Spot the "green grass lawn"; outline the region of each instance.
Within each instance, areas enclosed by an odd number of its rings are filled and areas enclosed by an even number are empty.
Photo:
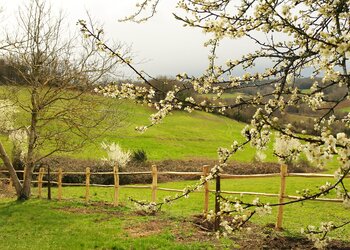
[[[198,242],[189,240],[185,243],[178,241],[174,228],[181,228],[181,234],[188,235],[194,234],[193,230],[184,226],[191,216],[202,212],[204,198],[202,193],[191,194],[189,198],[177,201],[170,205],[165,205],[162,212],[156,216],[141,216],[133,212],[133,204],[127,199],[131,197],[144,200],[150,200],[152,190],[120,188],[120,207],[115,208],[98,205],[106,202],[111,203],[113,199],[113,188],[92,187],[90,191],[91,197],[90,205],[84,205],[85,187],[63,187],[63,196],[64,200],[60,202],[34,199],[23,204],[10,199],[0,200],[0,241],[1,249],[126,249],[134,248],[149,249],[200,249],[217,248],[223,241]],[[332,221],[339,223],[348,220],[350,210],[337,203],[311,201],[285,206],[283,225],[284,229],[283,234],[289,236],[300,237],[300,229],[310,225],[318,225],[324,221]],[[279,178],[260,178],[256,179],[250,179],[222,180],[222,190],[278,193],[279,187]],[[291,177],[287,179],[287,194],[294,195],[296,191],[305,188],[314,188],[332,180],[326,179],[311,179]],[[135,235],[135,230],[154,221],[168,221],[160,230],[140,237]],[[252,222],[262,225],[275,223],[277,208],[273,208],[272,214],[265,217],[254,217]],[[349,241],[350,231],[350,225],[330,234],[335,239]],[[158,184],[162,187],[175,188],[181,189],[195,181],[182,181]],[[175,194],[163,191],[157,191],[158,200],[162,200],[166,196]],[[261,197],[262,202],[277,202],[276,198],[268,198]],[[243,200],[252,201],[256,196],[244,195]],[[213,195],[210,195],[210,208],[213,209]],[[53,198],[57,197],[57,189],[53,187]],[[34,187],[33,196],[38,191]],[[213,182],[210,189],[214,188]]]
[[[172,233],[174,227],[180,228],[179,222],[175,221],[172,223],[170,218],[165,215],[161,215],[157,217],[149,217],[139,216],[127,208],[122,207],[118,208],[98,208],[91,206],[86,207],[85,205],[77,202],[51,202],[40,200],[32,200],[23,204],[16,202],[6,202],[0,201],[0,241],[1,249],[106,249],[206,249],[213,248],[213,244],[205,242],[200,242],[190,241],[185,243],[178,241]],[[145,224],[150,224],[155,222],[163,226],[155,231],[138,231],[132,227],[141,227],[146,229]],[[180,232],[186,236],[191,235],[192,231],[184,229]],[[165,221],[168,223],[161,223]]]

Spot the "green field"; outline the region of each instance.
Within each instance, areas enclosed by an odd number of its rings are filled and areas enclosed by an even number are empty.
[[[84,204],[85,187],[63,187],[63,193],[64,200],[62,202],[33,199],[23,204],[10,199],[0,200],[0,241],[1,249],[94,249],[128,249],[132,248],[153,249],[203,249],[223,247],[232,248],[234,241],[221,240],[216,242],[213,238],[208,242],[196,240],[194,236],[197,229],[184,227],[194,214],[200,214],[203,210],[203,193],[192,194],[188,199],[183,199],[163,207],[163,212],[155,216],[142,216],[135,213],[128,197],[133,197],[137,199],[149,199],[152,191],[141,189],[120,189],[121,207],[115,208],[101,204],[112,202],[113,188],[103,188],[93,187],[90,192],[92,201],[89,206]],[[318,225],[323,221],[332,221],[339,223],[348,219],[349,209],[344,209],[342,204],[312,201],[290,205],[285,207],[282,235],[296,237],[301,237],[300,229],[309,225]],[[268,178],[266,179],[226,180],[222,181],[222,190],[265,192],[277,193],[279,188],[279,178]],[[306,183],[308,187],[314,187],[323,184],[328,179],[287,178],[287,193],[295,196],[295,191],[304,188]],[[150,234],[136,235],[133,231],[155,221],[160,221],[165,224],[158,230],[154,232],[149,228]],[[251,221],[260,225],[274,224],[276,220],[276,212],[277,208],[273,208],[272,214],[265,217],[256,217]],[[348,226],[334,232],[329,235],[336,239],[349,241],[350,227]],[[181,181],[183,182],[161,183],[160,187],[177,188],[182,188],[194,181]],[[158,191],[158,200],[175,193]],[[260,198],[265,202],[276,202],[276,198]],[[179,234],[189,240],[185,243],[178,240]],[[242,198],[251,202],[255,197],[246,195]],[[211,209],[213,209],[213,196],[210,195]],[[53,188],[53,197],[57,196],[57,190]]]
[[[343,107],[345,108],[341,108],[340,111],[345,112],[350,112],[350,107]]]
[[[87,146],[80,151],[68,154],[69,157],[88,159],[99,159],[105,156],[100,146],[101,141],[114,142],[118,143],[125,149],[131,150],[144,149],[147,153],[148,159],[154,161],[169,159],[217,159],[217,147],[229,147],[234,140],[242,141],[241,131],[245,124],[220,116],[203,112],[197,112],[190,113],[179,111],[175,111],[160,124],[150,128],[149,130],[142,134],[134,130],[136,127],[150,124],[149,116],[156,111],[148,107],[133,103],[129,101],[112,100],[119,107],[121,111],[127,113],[126,119],[123,123],[123,127],[113,130],[108,131],[103,138],[94,141],[94,143]],[[234,160],[242,162],[250,162],[254,157],[256,150],[248,146],[247,149],[238,153]],[[28,94],[26,89],[21,89],[18,93],[21,102],[28,102]],[[266,161],[275,161],[271,149],[267,151],[267,156]],[[22,124],[28,115],[21,112],[17,114]],[[9,150],[11,147],[7,142],[5,137],[0,137]],[[3,86],[1,92],[6,93],[7,89]],[[93,96],[93,98],[103,98],[101,97]]]
[[[197,111],[190,113],[180,111],[176,111],[164,119],[162,123],[150,128],[144,133],[135,132],[135,127],[149,124],[149,116],[156,111],[148,107],[125,100],[117,100],[111,99],[122,111],[127,113],[126,120],[122,123],[125,125],[115,130],[107,131],[103,138],[97,139],[92,143],[87,145],[79,151],[63,155],[69,157],[83,159],[100,159],[106,156],[100,145],[102,141],[113,142],[119,143],[123,149],[133,150],[142,149],[146,151],[148,159],[152,161],[160,161],[170,159],[178,160],[209,159],[217,159],[217,151],[218,147],[229,147],[234,140],[242,141],[243,137],[240,131],[247,125],[222,116]],[[254,158],[256,150],[248,145],[245,149],[237,152],[230,160],[239,162],[251,162]],[[273,156],[272,149],[272,142],[265,152],[266,156],[265,162],[275,162],[278,160]],[[28,94],[26,89],[20,89],[19,95],[22,102],[28,101]],[[326,169],[328,173],[333,173],[337,167],[336,161],[332,161]],[[4,136],[0,136],[9,153],[12,147]],[[26,116],[20,113],[18,115],[23,122]],[[0,90],[3,92],[7,89],[3,87]],[[103,98],[101,97],[93,96],[93,98]]]

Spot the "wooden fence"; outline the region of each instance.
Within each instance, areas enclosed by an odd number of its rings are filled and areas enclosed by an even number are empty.
[[[165,171],[159,172],[154,164],[150,171],[138,172],[119,172],[117,166],[113,168],[113,172],[91,172],[90,168],[86,168],[86,172],[63,172],[62,168],[59,168],[57,172],[51,172],[50,175],[57,175],[57,181],[44,181],[44,176],[49,174],[41,167],[38,172],[34,172],[33,175],[37,175],[37,179],[32,181],[32,183],[36,183],[38,188],[38,197],[42,198],[42,188],[44,183],[56,184],[58,189],[57,192],[57,199],[62,201],[62,186],[85,186],[85,201],[89,203],[90,197],[90,186],[101,187],[114,187],[114,194],[113,205],[118,207],[119,201],[119,192],[120,188],[151,189],[151,201],[156,202],[157,200],[157,191],[179,192],[183,192],[183,190],[170,188],[163,188],[158,186],[158,175],[165,175],[192,176],[208,176],[209,172],[209,166],[205,165],[202,172],[183,172]],[[334,175],[328,174],[302,173],[288,173],[287,165],[281,165],[280,172],[281,173],[244,175],[221,174],[220,177],[215,180],[217,182],[223,179],[261,178],[280,177],[280,189],[278,194],[272,193],[251,192],[239,191],[230,191],[220,190],[220,194],[235,194],[252,195],[272,197],[277,197],[279,203],[283,203],[285,199],[292,199],[296,200],[303,197],[288,195],[286,193],[286,177],[293,177],[316,178],[334,178]],[[119,185],[119,175],[140,175],[149,174],[152,176],[152,181],[151,185]],[[114,184],[110,185],[94,184],[90,183],[91,175],[114,175]],[[63,175],[85,175],[85,183],[62,183]],[[209,209],[209,193],[217,193],[217,191],[209,189],[209,184],[205,183],[202,191],[195,191],[204,193],[204,212],[207,213]],[[276,228],[278,229],[282,229],[283,213],[283,206],[279,206],[277,215]],[[343,202],[343,199],[317,198],[311,201],[336,202]],[[0,178],[0,180],[7,180],[12,187],[11,178]],[[8,173],[8,170],[0,170],[0,173]],[[15,172],[24,172],[22,169]],[[218,182],[216,186],[221,185]]]

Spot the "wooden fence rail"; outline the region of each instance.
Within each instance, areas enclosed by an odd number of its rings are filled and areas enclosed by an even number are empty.
[[[86,172],[64,172],[60,167],[57,172],[50,172],[51,175],[57,175],[57,181],[50,180],[51,184],[56,184],[58,189],[57,196],[57,200],[62,200],[63,190],[62,186],[85,186],[85,200],[88,204],[90,200],[90,187],[114,187],[114,191],[113,206],[119,206],[119,193],[120,189],[128,188],[137,189],[151,189],[151,202],[157,202],[157,191],[178,192],[182,193],[183,189],[163,188],[158,186],[158,175],[165,175],[192,176],[202,176],[207,177],[209,173],[209,166],[204,164],[202,172],[183,172],[167,171],[159,172],[155,165],[151,166],[151,171],[133,172],[120,172],[117,165],[113,167],[113,172],[91,172],[90,168],[86,168]],[[213,193],[217,195],[218,192],[222,194],[234,194],[253,195],[271,197],[277,197],[279,203],[283,203],[285,199],[299,199],[303,197],[288,195],[286,193],[286,178],[291,177],[318,178],[334,178],[334,175],[328,174],[302,173],[288,173],[287,165],[281,165],[280,172],[281,173],[244,175],[222,174],[216,180],[217,183],[221,179],[232,179],[255,178],[263,178],[280,177],[280,189],[278,194],[257,192],[216,190],[209,189],[209,183],[205,183],[204,186],[203,191],[194,191],[204,193],[204,213],[207,214],[209,209],[209,194]],[[152,181],[151,185],[120,185],[119,180],[119,175],[142,175],[140,174],[152,175]],[[38,197],[42,198],[42,186],[50,182],[45,180],[43,178],[49,174],[41,167],[38,172],[33,172],[34,175],[37,175],[37,180],[33,180],[32,183],[36,183],[38,188]],[[92,175],[113,175],[114,183],[113,185],[94,184],[90,182]],[[81,175],[85,176],[85,183],[63,183],[63,175]],[[278,206],[276,226],[277,229],[281,229],[283,222],[283,206]],[[311,201],[332,202],[344,202],[340,199],[318,198]],[[12,186],[12,180],[9,178],[0,178],[0,180],[8,181],[10,186]],[[8,170],[0,170],[0,173],[8,173]],[[18,173],[23,173],[23,170],[17,170]],[[220,187],[220,182],[215,185]],[[350,179],[350,176],[345,177]]]

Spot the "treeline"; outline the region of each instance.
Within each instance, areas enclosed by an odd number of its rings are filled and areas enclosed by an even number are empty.
[[[60,87],[64,86],[69,88],[69,90],[92,91],[96,86],[96,84],[101,84],[108,83],[108,80],[101,77],[101,80],[92,84],[87,84],[89,81],[89,76],[88,72],[75,72],[74,69],[70,69],[69,76],[67,73],[69,66],[64,64],[66,62],[60,62],[56,57],[56,62],[52,62],[53,65],[48,64],[48,65],[43,64],[38,65],[39,71],[34,74],[33,72],[34,65],[25,66],[20,64],[17,60],[7,60],[4,58],[0,58],[0,85],[33,86],[33,79],[35,74],[39,74],[42,77],[38,77],[37,81],[39,81],[38,84],[53,87]],[[56,65],[61,63],[61,67]]]
[[[19,84],[24,83],[24,79],[23,78],[19,72],[21,72],[17,69],[22,66],[18,65],[9,64],[5,59],[4,59],[0,59],[0,84],[8,84],[15,83]]]
[[[214,95],[199,95],[191,88],[191,84],[163,76],[149,81],[157,89],[155,97],[156,101],[164,99],[168,91],[173,90],[174,86],[185,86],[184,90],[176,94],[179,99],[183,100],[187,97],[192,96],[198,102],[205,101],[213,104],[221,102],[230,105],[230,104],[235,105],[237,95],[240,95],[244,98],[248,99],[258,93],[258,92],[263,95],[272,93],[273,91],[271,84],[265,84],[262,82],[247,83],[245,88],[240,89],[238,93],[234,91],[228,91],[225,97],[217,100],[212,99]],[[300,133],[304,130],[309,134],[318,134],[319,132],[314,129],[314,117],[321,117],[323,110],[311,110],[306,104],[298,104],[293,106],[287,106],[283,112],[279,111],[275,114],[279,118],[282,123],[286,124],[290,123],[293,127],[295,131]],[[246,105],[235,108],[225,110],[222,114],[232,119],[243,122],[249,123],[253,116],[256,110],[256,107]],[[339,100],[343,97],[347,90],[346,86],[333,85],[324,89],[324,97],[331,105],[332,101]],[[294,87],[297,87],[300,91],[306,95],[310,93],[310,89],[314,81],[320,82],[321,86],[330,84],[328,83],[322,83],[321,79],[300,78],[294,80]],[[333,133],[344,132],[350,136],[350,129],[346,127],[341,122],[337,122],[331,126],[331,128]],[[327,116],[334,115],[339,121],[343,118],[345,112],[338,108],[333,110],[334,111]],[[143,84],[139,82],[127,81],[137,85]]]

